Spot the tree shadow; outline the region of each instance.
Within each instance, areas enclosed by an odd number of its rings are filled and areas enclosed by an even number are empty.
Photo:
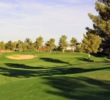
[[[38,69],[34,70],[36,69],[32,70],[24,69],[17,69],[13,68],[15,69],[9,68],[0,67],[0,74],[5,76],[12,77],[26,77],[26,78],[40,76],[48,76],[46,75],[50,76],[48,72],[47,74],[48,70],[40,69]]]
[[[76,58],[76,59],[87,62],[93,62],[95,61],[90,59],[89,61],[87,58]]]
[[[56,67],[55,68],[51,68],[50,71],[51,72],[54,74],[52,75],[57,74],[61,75],[70,74],[75,74],[82,73],[91,72],[103,70],[107,70],[110,69],[110,67],[96,68],[90,68],[86,69],[82,68],[73,68],[75,67],[71,68],[61,67],[62,68]]]
[[[55,89],[53,90],[46,90],[47,93],[53,95],[62,97],[67,99],[68,100],[109,100],[110,96],[110,81],[106,82],[108,81],[100,81],[95,79],[84,77],[72,78],[74,77],[59,76],[61,77],[48,77],[44,78],[48,81],[43,84],[45,84],[50,86]]]
[[[57,63],[68,64],[68,62],[65,62],[57,59],[47,58],[40,58],[40,59],[48,62]]]
[[[4,64],[8,67],[0,67],[0,74],[3,75],[10,77],[28,77],[26,78],[31,77],[32,77],[44,75],[46,74],[45,70],[46,68],[39,66],[34,66],[36,67],[26,65],[24,64],[20,64],[10,63],[6,63]]]
[[[44,67],[40,67],[36,66],[38,67],[29,66],[22,64],[9,63],[5,63],[5,65],[9,66],[11,68],[15,68],[20,69],[18,68],[25,69],[44,69]]]
[[[96,57],[107,57],[108,55],[108,54],[103,52],[99,52],[97,53],[92,53],[91,55],[95,56]]]
[[[36,68],[33,68],[33,67],[22,64],[15,64],[11,63],[7,63],[5,64],[9,67],[0,67],[0,74],[10,77],[31,77],[40,76],[44,77],[45,76],[60,75],[73,74],[84,73],[96,71],[110,69],[110,67],[98,68],[87,68],[89,69],[79,68],[78,67],[76,68],[75,69],[73,65],[70,66],[68,65],[61,67],[62,66],[58,67],[45,68],[36,66]]]

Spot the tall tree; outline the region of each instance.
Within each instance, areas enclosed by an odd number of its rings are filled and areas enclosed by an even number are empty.
[[[41,37],[36,38],[36,40],[34,44],[36,49],[39,51],[39,50],[43,43],[43,37],[39,36]]]
[[[62,35],[59,41],[59,47],[62,51],[64,53],[68,45],[67,40],[67,36],[66,35]]]
[[[13,50],[13,45],[11,40],[9,41],[5,44],[5,48],[8,50]]]
[[[15,51],[17,47],[17,42],[15,41],[16,42],[12,42],[12,46],[14,52]]]
[[[51,38],[50,40],[46,42],[47,51],[48,50],[51,52],[54,48],[55,50],[56,45],[55,47],[55,39]]]
[[[104,52],[108,52],[110,57],[110,0],[98,0],[95,5],[96,7],[95,6],[97,13],[98,11],[98,15],[97,16],[90,14],[89,15],[89,16],[93,22],[93,29],[91,29],[87,28],[90,33],[91,31],[91,33],[99,35],[102,39],[102,45],[100,47],[101,49],[102,47]]]
[[[71,45],[70,43],[71,46],[76,46],[77,40],[76,38],[72,37],[72,39],[70,41]]]
[[[24,43],[25,43],[26,48],[27,50],[25,51],[31,51],[32,49],[32,43],[31,39],[27,38],[26,38]]]
[[[18,51],[23,51],[23,47],[24,43],[20,40],[18,40],[17,45],[16,47]]]
[[[87,54],[88,52],[88,58],[90,61],[90,53],[97,53],[98,51],[98,49],[101,43],[101,38],[98,36],[92,33],[89,33],[85,35],[84,34],[84,38],[82,42],[82,48]]]

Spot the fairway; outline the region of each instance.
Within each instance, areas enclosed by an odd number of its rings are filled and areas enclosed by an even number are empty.
[[[110,96],[110,63],[108,62],[106,57],[102,57],[102,58],[92,56],[91,58],[91,62],[87,62],[87,54],[83,53],[65,53],[55,52],[51,53],[31,52],[14,52],[10,53],[5,53],[1,55],[0,60],[0,100],[109,100]],[[38,57],[34,57],[36,58],[25,60],[15,60],[7,58],[7,56],[16,55],[24,55],[33,55]]]
[[[110,100],[110,0],[0,0],[0,55],[0,100]]]

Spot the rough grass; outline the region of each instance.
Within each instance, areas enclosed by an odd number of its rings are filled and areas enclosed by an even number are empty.
[[[0,100],[109,100],[110,96],[110,63],[109,63],[107,58],[105,57],[100,57],[102,58],[92,56],[90,62],[88,62],[87,58],[87,54],[77,53],[63,53],[57,52],[49,53],[29,52],[13,52],[11,53],[5,53],[1,55],[0,60]],[[28,60],[15,61],[17,60],[8,59],[7,56],[14,55],[16,54],[20,54],[19,55],[23,54],[28,55],[33,55],[38,57],[36,58]]]

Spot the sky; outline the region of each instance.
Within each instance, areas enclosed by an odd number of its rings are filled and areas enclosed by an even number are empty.
[[[83,34],[86,33],[85,27],[92,27],[92,22],[88,16],[88,13],[96,14],[95,8],[95,4],[96,0],[0,0],[0,41],[4,41],[6,42],[10,40],[15,41],[19,40],[23,40],[23,42],[26,38],[30,38],[33,41],[35,41],[37,37],[41,36],[45,39],[43,40],[46,41],[50,39],[50,38],[54,38],[58,43],[60,37],[65,34],[68,38],[68,40],[69,42],[71,38],[74,37],[80,42],[83,38]]]

